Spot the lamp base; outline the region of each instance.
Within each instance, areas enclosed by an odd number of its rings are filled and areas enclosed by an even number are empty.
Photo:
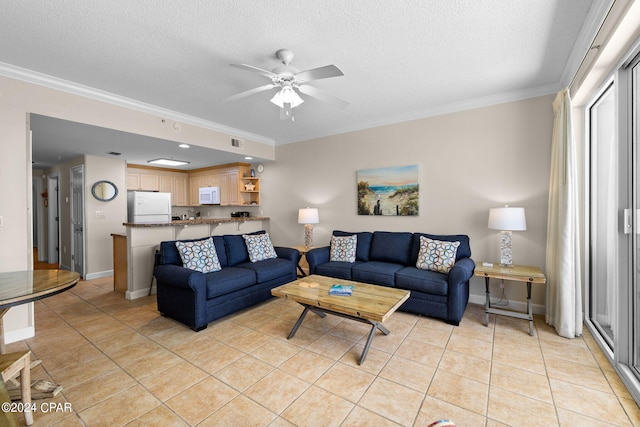
[[[309,250],[312,245],[313,241],[313,224],[306,224],[304,225],[305,237],[305,250]]]
[[[512,231],[500,231],[500,265],[503,267],[513,267],[512,254]]]

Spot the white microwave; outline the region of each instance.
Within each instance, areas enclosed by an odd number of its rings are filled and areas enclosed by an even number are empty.
[[[199,189],[199,203],[204,205],[211,204],[220,204],[220,187],[203,187]]]

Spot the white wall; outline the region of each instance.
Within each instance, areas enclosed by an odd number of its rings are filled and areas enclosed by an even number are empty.
[[[359,231],[365,230],[414,231],[442,234],[466,234],[470,236],[473,257],[476,262],[498,261],[498,232],[487,228],[489,208],[506,204],[526,207],[527,231],[513,233],[514,263],[544,267],[545,253],[551,140],[553,117],[552,103],[554,94],[531,99],[429,118],[280,146],[276,150],[277,161],[260,174],[262,191],[261,198],[263,209],[271,217],[270,228],[276,244],[291,245],[303,244],[303,226],[296,223],[298,208],[309,206],[319,208],[320,224],[315,225],[314,242],[318,245],[328,244],[332,230]],[[356,171],[360,169],[407,165],[418,164],[420,169],[420,212],[418,217],[358,216],[356,208]],[[484,281],[474,277],[471,284],[472,299],[484,302]],[[524,286],[514,285],[506,288],[508,298],[523,302],[526,294]],[[544,286],[534,287],[533,298],[538,313],[544,305]]]

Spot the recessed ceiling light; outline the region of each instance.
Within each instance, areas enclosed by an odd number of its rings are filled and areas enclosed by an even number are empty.
[[[186,149],[191,147],[190,146],[190,145],[185,143],[182,143],[177,146],[180,148]]]
[[[157,158],[159,159],[150,160],[147,162],[153,164],[157,164],[167,166],[180,166],[185,165],[191,163],[187,161],[185,161],[162,158]]]
[[[253,157],[249,156],[245,156],[244,159],[247,160],[253,160]]]

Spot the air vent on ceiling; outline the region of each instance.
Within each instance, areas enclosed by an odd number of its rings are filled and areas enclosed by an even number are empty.
[[[231,146],[235,148],[244,149],[244,141],[240,139],[235,138],[231,138]]]
[[[116,152],[112,151],[107,153],[110,155],[117,156],[119,156],[122,154],[120,152]]]

